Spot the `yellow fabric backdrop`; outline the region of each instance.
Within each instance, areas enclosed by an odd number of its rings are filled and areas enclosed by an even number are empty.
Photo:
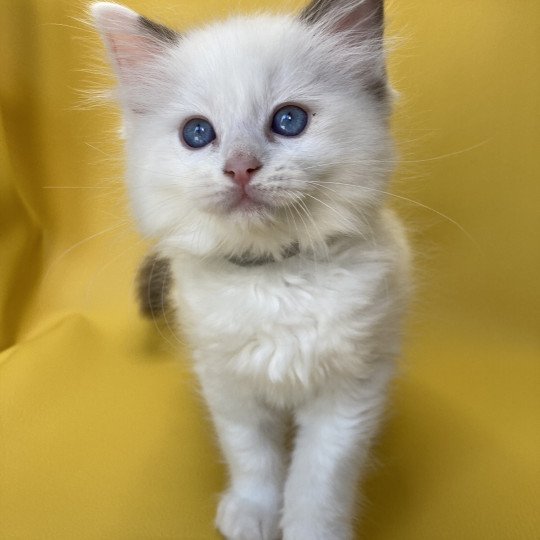
[[[226,479],[183,347],[170,332],[138,318],[132,292],[133,273],[145,247],[133,230],[123,197],[121,155],[116,139],[117,116],[112,109],[88,109],[82,91],[110,84],[100,72],[102,51],[92,31],[81,22],[84,4],[70,0],[0,0],[1,107],[0,144],[0,408],[0,539],[216,539],[212,521],[217,496]],[[419,202],[395,199],[409,224],[417,258],[418,292],[409,326],[405,358],[368,480],[361,538],[373,540],[540,539],[540,421],[540,4],[537,0],[407,1],[389,4],[390,33],[401,37],[391,58],[391,77],[402,94],[394,124],[404,159],[393,186],[396,194]],[[227,13],[227,3],[216,0],[130,1],[132,7],[179,28]],[[268,7],[271,3],[246,0],[232,3],[236,9]]]

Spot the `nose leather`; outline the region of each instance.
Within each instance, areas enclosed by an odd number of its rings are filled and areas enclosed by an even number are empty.
[[[244,187],[250,182],[254,173],[262,167],[262,164],[254,155],[238,154],[230,157],[226,162],[224,168],[224,173],[232,178],[234,182]]]

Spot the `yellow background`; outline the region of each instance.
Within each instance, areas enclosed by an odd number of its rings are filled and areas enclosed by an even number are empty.
[[[102,72],[101,48],[93,32],[81,21],[85,6],[72,0],[0,0],[1,108],[0,147],[0,539],[218,539],[212,525],[216,494],[224,485],[224,470],[185,353],[171,332],[138,318],[132,292],[133,275],[144,246],[133,230],[123,197],[121,154],[116,139],[117,114],[110,108],[88,108],[84,92],[111,83]],[[418,290],[409,323],[405,356],[367,482],[361,538],[373,540],[540,539],[540,390],[540,4],[538,0],[406,1],[389,4],[390,35],[399,37],[389,63],[392,80],[402,94],[394,121],[404,162],[395,178],[394,193],[404,198],[394,201],[408,223],[417,259]],[[228,13],[231,7],[217,0],[130,1],[130,6],[179,29]],[[271,2],[240,0],[233,9],[266,8]]]

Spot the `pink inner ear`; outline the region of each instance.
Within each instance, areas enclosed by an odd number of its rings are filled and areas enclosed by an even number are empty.
[[[133,68],[141,64],[147,64],[159,53],[160,49],[156,43],[152,40],[139,35],[127,33],[107,33],[106,38],[110,45],[111,51],[119,67],[126,68]]]

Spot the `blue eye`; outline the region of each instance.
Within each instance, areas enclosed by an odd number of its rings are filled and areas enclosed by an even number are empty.
[[[279,109],[275,114],[272,120],[271,130],[280,135],[291,137],[296,136],[303,132],[306,127],[308,119],[308,114],[300,107],[293,105],[288,105]]]
[[[209,121],[202,118],[193,118],[184,125],[182,135],[183,139],[188,146],[194,148],[201,148],[207,145],[215,139],[216,135],[213,127]]]

